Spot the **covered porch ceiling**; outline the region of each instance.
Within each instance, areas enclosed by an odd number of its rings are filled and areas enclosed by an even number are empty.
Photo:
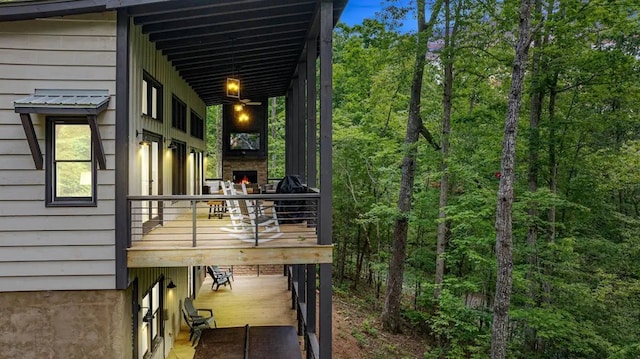
[[[257,99],[284,95],[289,87],[299,61],[303,59],[307,39],[318,35],[320,2],[316,0],[225,0],[221,1],[201,0],[185,0],[181,1],[166,1],[129,7],[128,11],[133,20],[168,59],[180,74],[208,105],[230,102],[225,92],[227,77],[234,76],[241,80],[241,99]],[[347,0],[334,0],[333,24],[335,25],[346,4]]]
[[[255,99],[285,95],[295,73],[298,62],[304,59],[306,40],[318,36],[319,28],[320,0],[91,0],[59,1],[11,1],[0,6],[0,21],[62,15],[86,12],[105,11],[125,8],[134,21],[173,65],[180,74],[209,106],[229,102],[225,92],[226,78],[233,75],[241,79],[241,99]],[[348,0],[333,0],[333,25],[335,26]]]

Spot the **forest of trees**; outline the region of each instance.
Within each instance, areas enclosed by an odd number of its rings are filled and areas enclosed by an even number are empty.
[[[430,338],[431,347],[425,349],[425,358],[640,358],[640,4],[635,0],[526,0],[508,1],[445,0],[401,2],[413,6],[404,8],[389,0],[383,13],[354,27],[338,24],[334,32],[334,281],[337,290],[369,295],[389,331],[409,330]],[[270,178],[283,176],[283,101],[279,99],[270,118]],[[502,310],[506,315],[503,353],[491,347],[495,337],[494,319]],[[400,19],[418,20],[417,32],[401,32]],[[394,295],[401,301],[395,309]]]
[[[403,325],[432,337],[433,346],[425,357],[460,358],[490,357],[497,272],[496,240],[498,188],[505,175],[503,145],[516,50],[520,32],[522,3],[530,3],[530,35],[523,39],[528,45],[512,167],[513,205],[511,211],[513,260],[506,358],[639,358],[640,350],[640,6],[636,1],[614,0],[487,1],[447,0],[427,2],[418,27],[420,34],[398,32],[398,16],[416,17],[416,8],[390,7],[379,16],[352,27],[338,24],[334,39],[334,228],[336,285],[353,292],[373,287],[374,304],[383,314],[391,261],[398,220],[407,222],[406,251],[402,276],[403,300],[400,310]],[[414,142],[407,142],[416,61],[421,41],[426,45]],[[400,208],[404,163],[406,155],[414,154],[409,210]]]

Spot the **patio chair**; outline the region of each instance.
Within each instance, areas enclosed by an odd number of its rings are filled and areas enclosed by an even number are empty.
[[[207,266],[206,269],[207,273],[209,274],[213,281],[212,283],[211,290],[214,290],[214,285],[215,287],[216,292],[222,284],[226,287],[227,283],[229,286],[231,290],[232,288],[231,281],[229,280],[230,276],[221,275],[217,275],[210,266]]]
[[[277,218],[276,212],[272,210],[270,215],[266,215],[264,208],[260,209],[260,204],[254,204],[252,200],[230,198],[227,202],[227,206],[231,221],[231,225],[221,228],[224,230],[232,233],[232,237],[248,242],[254,242],[257,236],[259,242],[264,242],[272,240],[282,235]],[[231,182],[224,189],[225,195],[232,196],[237,195],[237,191]]]
[[[211,325],[213,322],[213,327],[217,329],[217,324],[212,309],[199,308],[195,308],[193,301],[189,296],[184,299],[184,308],[189,316],[196,324],[205,323],[208,327],[212,327]],[[208,312],[210,316],[205,316],[198,314],[201,312]]]
[[[233,272],[233,268],[225,268],[224,270],[218,266],[214,266],[211,266],[215,274],[221,276],[225,276],[230,277],[232,281],[234,281]]]
[[[182,308],[183,317],[190,330],[190,335],[189,339],[192,346],[195,344],[200,337],[202,330],[209,328],[209,326],[204,322],[199,322],[192,319],[188,314],[184,308]]]
[[[238,233],[243,232],[243,227],[244,225],[242,220],[243,218],[238,204],[239,200],[233,198],[225,199],[227,211],[231,222],[229,226],[221,228],[224,230],[233,232]],[[231,182],[227,181],[221,183],[222,191],[225,196],[235,196],[237,193],[234,186]]]

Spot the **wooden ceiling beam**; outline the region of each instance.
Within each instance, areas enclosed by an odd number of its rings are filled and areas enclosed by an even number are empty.
[[[150,41],[155,42],[160,40],[167,41],[165,40],[187,39],[196,36],[200,36],[204,34],[211,33],[215,34],[222,38],[232,39],[234,33],[259,33],[273,27],[288,25],[304,26],[307,22],[306,17],[299,15],[285,15],[270,19],[261,19],[247,22],[247,20],[241,21],[235,21],[211,25],[184,30],[171,30],[149,34]]]
[[[305,30],[300,26],[301,22],[294,22],[296,23],[279,24],[261,29],[259,32],[246,32],[241,29],[230,31],[226,31],[222,34],[203,33],[198,35],[195,35],[188,39],[174,40],[163,40],[161,39],[156,42],[158,48],[167,51],[171,51],[175,49],[181,49],[200,46],[200,50],[205,47],[231,45],[232,39],[240,45],[243,43],[243,39],[251,39],[255,37],[277,37],[294,33],[299,33]],[[305,37],[302,33],[301,37]]]
[[[211,26],[211,24],[226,25],[240,23],[246,25],[246,19],[252,19],[252,21],[266,19],[271,19],[277,16],[304,16],[310,14],[314,9],[303,3],[301,4],[291,4],[285,7],[279,6],[268,6],[255,9],[251,7],[245,8],[234,5],[231,11],[210,13],[205,16],[202,15],[196,18],[184,18],[177,13],[168,15],[176,15],[169,20],[148,24],[142,23],[142,29],[143,33],[154,33],[197,28]]]

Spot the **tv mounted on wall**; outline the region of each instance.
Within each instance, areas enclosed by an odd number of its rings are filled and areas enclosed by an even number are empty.
[[[231,132],[230,135],[229,150],[253,151],[260,151],[260,133],[254,132]]]

